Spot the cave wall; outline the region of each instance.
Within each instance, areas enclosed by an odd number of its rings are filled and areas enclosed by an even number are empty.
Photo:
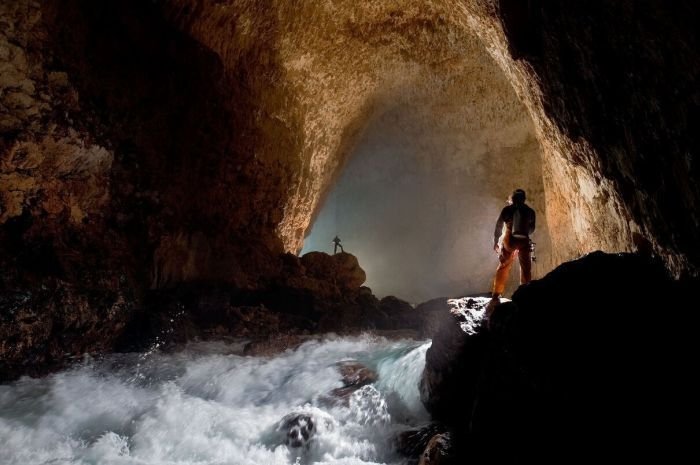
[[[690,3],[682,2],[672,9],[662,3],[564,7],[554,4],[485,1],[368,3],[364,2],[273,2],[264,6],[252,1],[163,0],[156,3],[66,0],[38,3],[14,0],[3,5],[6,27],[3,33],[3,153],[2,222],[42,217],[29,229],[38,237],[86,236],[74,249],[79,255],[91,239],[99,249],[105,236],[120,244],[125,268],[138,269],[154,288],[188,280],[221,277],[250,286],[276,267],[265,258],[283,250],[300,251],[307,230],[370,116],[389,93],[408,92],[425,67],[432,71],[428,85],[443,86],[470,57],[477,67],[485,48],[527,108],[542,150],[547,217],[553,236],[553,264],[594,249],[630,250],[635,232],[645,236],[677,274],[697,272],[697,229],[696,143],[687,125],[697,108],[697,54],[690,19],[698,16]]]
[[[611,3],[522,2],[503,0],[499,2],[463,2],[461,6],[466,23],[482,38],[531,112],[545,153],[545,188],[547,195],[548,217],[559,259],[564,260],[588,250],[599,249],[612,251],[633,249],[640,235],[650,242],[675,275],[698,275],[698,249],[690,245],[697,242],[700,229],[695,207],[698,202],[697,173],[697,139],[689,123],[698,112],[698,81],[699,63],[696,33],[692,32],[698,17],[697,4],[685,1],[672,4],[659,1],[644,2],[622,1]],[[573,235],[567,238],[558,232]]]
[[[274,273],[276,255],[284,249],[275,232],[286,190],[288,170],[275,169],[275,160],[259,159],[254,152],[261,139],[255,120],[256,95],[251,95],[248,74],[265,66],[251,57],[257,68],[226,74],[219,56],[165,22],[156,4],[140,2],[51,1],[40,3],[16,0],[3,4],[3,17],[9,26],[4,34],[3,71],[2,176],[0,219],[4,234],[22,246],[29,258],[18,264],[16,250],[2,257],[22,268],[50,262],[49,274],[63,277],[81,269],[92,275],[99,269],[112,276],[126,275],[136,288],[162,287],[189,280],[224,279],[243,287],[259,285],[258,278]],[[266,142],[273,152],[284,153],[294,145],[281,136]]]
[[[432,67],[449,66],[450,59],[484,45],[529,110],[543,151],[548,221],[553,234],[553,258],[556,263],[592,250],[633,250],[635,233],[646,237],[675,273],[696,273],[698,258],[691,245],[697,240],[697,217],[692,211],[699,194],[692,181],[697,168],[688,122],[697,105],[697,55],[690,19],[697,17],[696,8],[686,1],[673,8],[660,1],[638,5],[630,1],[609,5],[578,5],[570,9],[564,2],[530,2],[523,8],[516,2],[486,0],[382,3],[334,2],[274,3],[259,8],[250,2],[198,2],[175,0],[164,7],[174,22],[217,53],[227,68],[235,69],[241,46],[256,37],[256,44],[269,43],[276,56],[264,56],[283,70],[272,82],[259,75],[258,83],[275,96],[283,88],[285,98],[267,97],[259,110],[287,122],[286,128],[303,127],[303,145],[293,158],[299,157],[302,171],[293,175],[278,232],[287,250],[299,250],[304,233],[359,129],[376,97],[412,75],[412,62],[428,62]],[[276,25],[259,20],[260,11],[276,10]],[[674,80],[673,91],[664,88],[666,74]],[[675,31],[668,38],[665,30]]]

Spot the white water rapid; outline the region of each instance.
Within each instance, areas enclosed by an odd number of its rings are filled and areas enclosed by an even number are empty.
[[[375,339],[367,336],[308,342],[296,349],[273,357],[243,357],[240,344],[210,343],[191,344],[174,353],[117,354],[84,362],[68,370],[39,379],[24,378],[0,387],[0,463],[9,465],[60,464],[179,464],[283,465],[292,464],[401,464],[406,462],[394,450],[392,441],[398,431],[427,423],[428,417],[419,400],[418,385],[429,343]],[[355,392],[347,405],[325,401],[330,390],[343,386],[336,363],[343,360],[355,360],[376,371],[380,377],[376,382]],[[315,420],[315,433],[304,448],[289,448],[275,428],[289,413],[304,413]]]

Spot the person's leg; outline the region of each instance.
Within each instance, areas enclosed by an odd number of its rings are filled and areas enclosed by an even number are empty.
[[[524,284],[530,282],[532,278],[531,269],[532,269],[532,265],[530,247],[529,241],[521,243],[518,248],[518,252],[520,267],[520,284]]]
[[[509,250],[502,246],[499,255],[499,265],[497,269],[493,284],[492,293],[494,296],[503,294],[510,270],[514,258],[513,251]]]
[[[338,245],[339,244],[335,243],[334,248],[334,254],[338,253],[337,252],[337,249]]]
[[[344,250],[342,245],[340,244],[338,244],[341,250],[341,253],[344,253]]]

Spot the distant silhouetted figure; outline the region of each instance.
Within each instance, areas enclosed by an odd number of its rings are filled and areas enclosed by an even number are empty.
[[[338,253],[337,252],[337,249],[340,248],[341,252],[344,252],[343,247],[341,244],[341,241],[339,237],[337,236],[336,235],[332,242],[334,243],[334,254]]]
[[[524,189],[517,189],[511,194],[508,205],[503,208],[497,221],[494,233],[494,249],[498,255],[499,263],[493,284],[492,293],[492,298],[499,298],[503,293],[516,252],[519,258],[520,268],[520,283],[523,284],[531,281],[531,241],[529,237],[535,230],[536,216],[535,211],[525,204],[526,197]]]

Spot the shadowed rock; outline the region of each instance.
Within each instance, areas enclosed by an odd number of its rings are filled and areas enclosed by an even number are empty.
[[[542,279],[520,287],[511,300],[494,308],[489,331],[482,325],[472,326],[455,312],[448,313],[428,352],[421,387],[422,400],[433,415],[457,431],[458,443],[475,463],[510,463],[514,460],[557,462],[561,450],[574,461],[600,456],[634,458],[670,456],[683,449],[682,429],[671,417],[684,410],[689,403],[687,369],[691,364],[698,345],[689,334],[698,318],[680,304],[680,297],[695,284],[672,281],[660,264],[635,254],[610,255],[598,252],[561,266]],[[474,322],[480,316],[480,308],[468,308]]]
[[[446,429],[443,425],[436,423],[432,423],[424,427],[405,431],[398,434],[395,439],[395,447],[398,452],[407,457],[417,459],[422,455],[432,438],[438,434],[445,433]]]

